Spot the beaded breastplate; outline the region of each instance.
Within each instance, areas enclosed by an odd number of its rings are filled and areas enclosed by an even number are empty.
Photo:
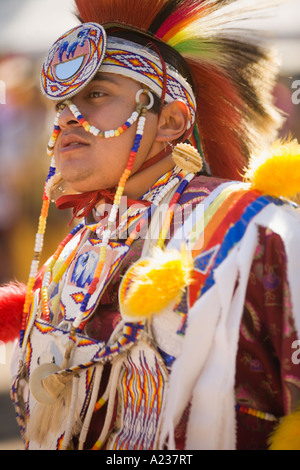
[[[130,448],[150,449],[155,447],[158,439],[165,388],[168,376],[167,368],[153,341],[145,322],[127,323],[122,321],[106,344],[87,337],[84,333],[75,335],[74,345],[66,363],[66,354],[70,341],[70,326],[92,280],[99,249],[101,233],[96,233],[85,226],[79,226],[73,237],[64,247],[51,273],[51,281],[48,288],[50,318],[42,319],[42,288],[36,290],[29,314],[20,355],[20,365],[19,372],[13,383],[12,393],[23,438],[28,449],[65,449],[73,446],[75,437],[78,448],[83,448],[93,413],[103,405],[107,406],[106,419],[101,435],[95,444],[95,448],[101,448],[105,442],[105,448]],[[106,261],[97,290],[89,300],[83,322],[87,323],[93,314],[104,291],[119,270],[131,248],[121,237],[121,241],[109,241]],[[138,223],[147,209],[139,208],[125,216],[118,228],[120,234],[122,230],[127,230],[133,222]],[[107,363],[111,364],[110,378],[104,395],[99,400],[98,393],[104,367]],[[178,175],[171,174],[156,184],[147,199],[154,200],[165,186]],[[122,405],[115,424],[114,432],[110,434],[116,393]],[[54,282],[72,252],[76,253],[58,282]]]

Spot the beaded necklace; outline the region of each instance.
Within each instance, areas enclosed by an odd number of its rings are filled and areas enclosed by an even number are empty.
[[[89,124],[83,117],[76,106],[69,99],[60,107],[54,122],[54,129],[48,144],[48,154],[53,157],[44,190],[43,202],[37,236],[38,243],[36,243],[34,257],[27,287],[27,292],[22,324],[21,345],[23,340],[26,323],[33,294],[34,283],[38,270],[39,261],[46,225],[47,212],[49,207],[49,197],[47,193],[47,183],[55,173],[55,164],[53,156],[54,146],[60,131],[58,123],[59,116],[66,105],[86,131],[104,138],[118,137],[138,119],[136,134],[126,168],[121,176],[107,224],[103,231],[98,262],[93,279],[81,304],[79,313],[74,320],[69,335],[72,348],[76,342],[75,338],[76,334],[82,331],[85,325],[84,318],[89,300],[96,289],[105,263],[107,248],[118,211],[125,184],[131,172],[143,133],[146,117],[146,112],[153,104],[153,97],[151,93],[142,89],[136,94],[137,108],[125,124],[113,132],[109,131],[102,132]],[[163,247],[174,212],[174,208],[180,196],[188,183],[195,175],[181,171],[163,187],[127,239],[125,244],[130,247],[143,226],[159,205],[161,201],[177,184],[181,183],[171,199],[158,241],[158,246]],[[46,322],[50,322],[49,293],[49,287],[54,267],[65,246],[83,228],[83,224],[78,224],[60,244],[48,264],[43,280],[41,290],[41,301],[42,315]],[[136,322],[136,328],[132,328],[131,324],[126,323],[127,332],[118,341],[118,348],[115,344],[109,348],[105,348],[105,355],[118,352],[120,348],[135,340],[142,328],[142,322]],[[58,284],[64,273],[70,265],[75,256],[78,249],[77,243],[52,280],[52,285]],[[139,100],[141,93],[148,94],[150,102],[146,107]],[[100,223],[88,227],[97,233]],[[137,334],[128,336],[128,328]]]
[[[169,205],[164,223],[158,241],[159,246],[163,246],[166,237],[168,232],[167,225],[170,226],[174,212],[174,208],[181,194],[190,180],[194,176],[181,170],[177,175],[169,180],[160,190],[147,210],[141,217],[139,221],[129,235],[124,244],[130,247],[138,235],[144,225],[154,213],[165,196],[179,184],[178,188],[172,197]],[[60,244],[56,251],[50,260],[47,266],[42,285],[41,291],[42,313],[43,317],[46,321],[50,321],[49,296],[49,290],[52,273],[59,256],[66,245],[85,225],[82,223],[76,226],[65,239]],[[65,272],[75,257],[80,243],[80,239],[74,247],[53,278],[51,284],[51,292],[59,282]],[[97,233],[101,225],[101,221],[97,224],[89,224],[85,226],[91,231]],[[82,331],[86,323],[85,321],[81,321],[81,323],[77,329],[78,332]]]
[[[69,378],[86,369],[92,368],[97,364],[102,367],[108,361],[110,362],[119,357],[120,353],[127,351],[130,348],[143,336],[146,320],[138,321],[124,321],[120,328],[118,328],[118,332],[114,331],[113,335],[109,342],[102,345],[96,356],[86,363],[77,365],[69,366],[69,362],[73,348],[77,345],[76,335],[81,333],[88,319],[84,321],[80,310],[80,324],[78,321],[78,315],[74,320],[69,332],[69,340],[66,345],[64,359],[61,367],[56,366],[55,370],[53,370],[53,364],[45,364],[35,369],[30,386],[31,393],[39,400],[43,400],[38,391],[39,387],[36,388],[36,380],[41,383],[43,379],[44,368],[47,367],[47,389],[52,389],[51,397],[56,395],[56,383],[64,384]],[[159,238],[159,243],[163,246],[167,233],[166,227],[167,225],[166,220],[171,224],[174,211],[174,206],[188,183],[195,176],[192,174],[188,174],[184,171],[180,171],[175,177],[169,179],[160,192],[155,197],[154,210],[158,207],[163,198],[178,185],[171,199],[167,212],[167,216],[161,230]],[[60,244],[49,263],[43,282],[41,295],[42,301],[43,316],[47,316],[46,320],[50,320],[50,314],[48,302],[49,298],[49,284],[52,272],[60,254],[66,245],[86,225],[81,223],[71,231],[69,235]],[[80,240],[72,250],[66,261],[53,279],[57,284],[63,274],[73,260],[86,231],[81,234]],[[134,241],[143,221],[147,220],[145,215],[128,237],[126,243],[129,248]],[[74,333],[75,325],[75,320],[79,324]],[[101,222],[94,227],[96,229]],[[91,228],[86,226],[87,229]]]

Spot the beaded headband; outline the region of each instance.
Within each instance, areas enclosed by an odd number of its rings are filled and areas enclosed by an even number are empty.
[[[164,81],[166,78],[166,89],[165,102],[180,100],[186,104],[189,114],[190,124],[194,124],[196,108],[196,101],[192,89],[185,79],[180,75],[176,69],[166,63],[166,77],[159,55],[145,47],[127,40],[111,37],[106,38],[106,33],[103,27],[96,23],[85,23],[70,30],[58,39],[51,48],[43,63],[41,78],[41,84],[43,92],[48,98],[55,100],[63,100],[69,98],[79,92],[95,75],[98,71],[117,74],[131,78],[145,85],[161,98]]]

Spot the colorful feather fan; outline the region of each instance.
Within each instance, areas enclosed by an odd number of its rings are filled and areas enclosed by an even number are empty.
[[[247,4],[241,0],[133,0],[75,0],[81,22],[94,21],[103,25],[109,35],[112,27],[117,25],[138,30],[174,48],[185,60],[191,70],[196,88],[195,93],[197,98],[198,116],[196,128],[199,135],[203,152],[213,175],[225,178],[241,179],[242,172],[249,155],[255,154],[257,150],[274,140],[281,121],[280,113],[272,105],[272,92],[277,65],[269,51],[257,44],[246,29],[233,28],[235,21],[250,19],[265,7],[273,6],[276,2],[269,0],[252,1]]]

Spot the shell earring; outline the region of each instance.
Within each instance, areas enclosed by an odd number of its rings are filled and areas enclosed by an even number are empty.
[[[172,157],[175,164],[180,168],[191,173],[197,173],[202,170],[203,164],[202,158],[196,148],[189,144],[185,143],[179,143],[172,149]]]

